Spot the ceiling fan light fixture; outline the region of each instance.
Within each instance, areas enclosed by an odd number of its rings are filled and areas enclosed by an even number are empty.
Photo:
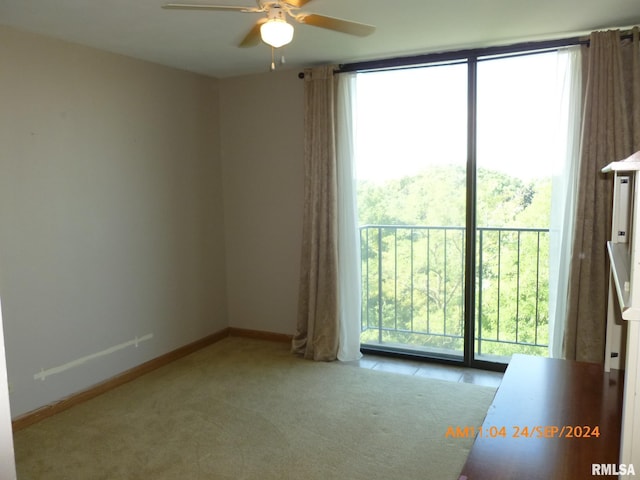
[[[260,32],[262,40],[267,44],[275,48],[279,48],[290,43],[293,39],[294,29],[292,25],[288,23],[283,19],[277,18],[272,18],[261,25]]]

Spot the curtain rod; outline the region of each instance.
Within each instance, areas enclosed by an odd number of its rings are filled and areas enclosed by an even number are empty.
[[[478,57],[558,48],[576,45],[590,45],[589,36],[582,36],[542,41],[524,42],[508,45],[458,50],[384,59],[341,64],[334,74],[362,71],[389,69],[421,65],[431,63],[451,61],[471,57]],[[633,29],[638,27],[621,29],[621,40],[633,38]],[[299,72],[298,77],[304,80],[305,72]]]
[[[400,57],[386,59],[340,64],[338,70],[334,73],[341,73],[394,68],[438,62],[450,61],[460,59],[467,57],[478,57],[521,52],[526,51],[551,49],[574,45],[589,45],[589,40],[584,37],[573,37],[571,38],[543,41],[517,43],[511,45],[477,48]]]
[[[510,45],[476,48],[419,55],[341,64],[335,73],[342,73],[360,71],[395,68],[437,62],[451,61],[468,57],[476,57],[496,55],[538,50],[552,49],[576,45],[590,45],[589,36],[577,36],[573,37],[541,41],[523,42]],[[633,38],[633,29],[638,27],[629,27],[621,30],[621,40]]]

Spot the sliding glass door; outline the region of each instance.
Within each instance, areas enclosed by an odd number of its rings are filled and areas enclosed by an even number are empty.
[[[473,57],[412,68],[358,74],[356,84],[355,153],[361,258],[362,305],[361,342],[366,348],[404,352],[473,364],[504,364],[514,352],[547,356],[554,322],[554,301],[562,287],[556,267],[558,229],[553,228],[552,203],[556,214],[565,208],[556,200],[570,197],[570,192],[558,186],[566,182],[566,111],[561,89],[566,65],[556,50],[516,56]]]
[[[518,56],[480,59],[477,64],[476,225],[475,345],[474,358],[485,361],[506,362],[513,353],[548,356],[553,319],[549,301],[558,291],[557,268],[558,259],[552,260],[553,248],[558,249],[557,240],[559,228],[552,228],[552,204],[556,215],[564,209],[561,197],[568,192],[562,185],[567,183],[566,163],[567,111],[563,109],[568,92],[563,90],[567,68],[566,57],[554,51]]]
[[[362,343],[382,349],[411,350],[416,353],[461,358],[464,351],[465,254],[467,159],[466,131],[467,125],[467,63],[457,63],[428,68],[381,72],[359,75],[357,81],[358,114],[356,125],[356,165],[358,185],[358,206],[362,255]]]

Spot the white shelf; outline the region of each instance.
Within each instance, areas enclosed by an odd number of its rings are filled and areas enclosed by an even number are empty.
[[[605,173],[615,171],[640,171],[640,151],[630,156],[623,160],[612,162],[600,170]]]
[[[626,353],[622,364],[625,370],[621,436],[620,464],[640,464],[640,173],[640,151],[623,160],[610,163],[601,171],[614,173],[611,241],[607,242],[607,248],[610,260],[610,270],[609,301],[607,317],[607,339],[605,349],[605,370],[609,372],[613,350],[613,333],[618,332],[615,336],[622,339],[626,336]],[[625,335],[621,325],[616,326],[616,311],[619,307],[622,319],[628,321]],[[615,345],[620,353],[624,347],[621,343]],[[617,295],[617,306],[614,299]]]

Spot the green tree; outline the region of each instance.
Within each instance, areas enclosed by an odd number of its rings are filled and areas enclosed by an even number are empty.
[[[363,312],[363,341],[379,341],[447,348],[462,349],[464,301],[464,272],[466,193],[466,170],[457,166],[432,166],[419,174],[379,183],[361,181],[358,186],[358,205],[360,224],[399,226],[403,228],[371,228],[362,230]],[[527,231],[502,231],[497,229],[530,228],[549,228],[551,182],[546,179],[527,182],[496,171],[480,169],[477,175],[477,217],[482,245],[477,251],[477,311],[482,337],[496,341],[482,344],[482,352],[506,356],[514,352],[545,354],[544,347],[511,347],[508,342],[542,344],[547,341],[548,306],[548,235]]]

